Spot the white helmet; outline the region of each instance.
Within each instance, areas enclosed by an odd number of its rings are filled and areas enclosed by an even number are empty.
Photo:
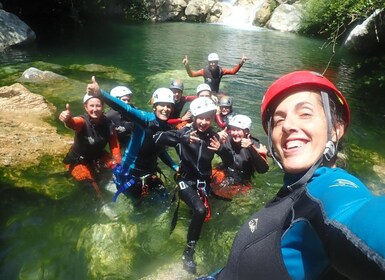
[[[217,107],[211,99],[207,97],[199,97],[191,102],[190,106],[190,110],[193,116],[195,117],[202,114],[209,112],[213,112],[217,110]]]
[[[110,91],[110,95],[117,98],[120,98],[127,95],[132,95],[132,91],[128,88],[124,86],[116,86]]]
[[[83,100],[83,104],[85,104],[89,99],[94,98],[94,97],[95,96],[89,95],[87,92],[84,96]],[[95,98],[99,98],[97,97],[95,97]]]
[[[161,102],[175,104],[174,95],[174,94],[170,89],[166,88],[159,88],[155,90],[152,96],[152,104],[161,103]]]
[[[208,56],[208,60],[209,62],[212,61],[219,61],[219,57],[217,53],[210,53]]]
[[[207,91],[213,92],[212,91],[209,85],[205,83],[198,85],[197,90],[196,88],[196,93],[198,96],[200,92],[208,90]]]
[[[228,124],[229,126],[233,126],[244,130],[245,129],[249,129],[250,131],[252,121],[251,120],[248,116],[240,114],[236,114],[233,118],[232,117]]]

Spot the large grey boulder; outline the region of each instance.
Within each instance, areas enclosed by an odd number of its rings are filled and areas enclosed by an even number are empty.
[[[269,21],[266,26],[271,29],[280,31],[285,32],[295,32],[299,29],[302,16],[303,12],[303,5],[297,2],[293,5],[287,4],[282,4],[277,7],[274,11]]]
[[[347,49],[353,52],[360,53],[369,53],[377,50],[385,46],[385,9],[377,9],[373,14],[366,19],[363,23],[356,26],[349,34],[347,38],[344,43]]]
[[[66,80],[67,78],[63,76],[57,74],[51,71],[43,71],[38,69],[34,67],[29,68],[23,72],[22,76],[19,80],[19,81],[24,82],[32,82],[36,83],[41,82],[45,83],[50,82],[57,80]]]
[[[8,47],[27,44],[32,42],[36,39],[36,35],[34,31],[25,23],[21,20],[15,15],[7,12],[3,10],[0,10],[0,51]]]

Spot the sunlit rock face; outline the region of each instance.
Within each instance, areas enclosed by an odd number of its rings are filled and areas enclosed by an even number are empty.
[[[296,32],[299,28],[302,15],[303,11],[302,4],[296,3],[292,5],[286,4],[282,4],[277,7],[274,11],[269,21],[266,26],[268,28],[284,32]]]
[[[13,46],[27,44],[34,41],[36,39],[36,35],[34,31],[25,23],[19,19],[16,15],[12,14],[0,9],[0,22],[4,23],[0,25],[0,50],[4,49],[8,47]]]
[[[377,9],[373,14],[366,19],[363,23],[356,26],[349,34],[345,41],[345,45],[348,50],[353,52],[360,53],[371,53],[384,48],[385,46],[384,39],[385,41],[385,9]]]

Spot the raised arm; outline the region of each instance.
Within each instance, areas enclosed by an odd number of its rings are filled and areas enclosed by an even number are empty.
[[[80,132],[83,127],[85,123],[84,119],[80,117],[72,117],[71,113],[70,106],[69,104],[66,104],[66,110],[62,111],[60,115],[59,116],[59,120],[62,121],[65,125],[67,127],[75,131]]]
[[[260,144],[257,140],[253,138],[249,136],[249,137],[241,140],[245,142],[245,144],[241,143],[241,145],[245,145],[245,146],[248,150],[250,153],[252,159],[252,163],[255,170],[259,173],[266,173],[269,169],[269,165],[266,157],[267,153],[267,151],[266,147]],[[251,141],[246,141],[249,140]]]
[[[223,69],[223,75],[233,75],[237,73],[246,61],[247,59],[247,57],[243,55],[239,63],[240,64],[237,64],[234,68],[230,69],[224,69],[223,67],[222,71]]]
[[[99,97],[108,105],[115,110],[119,111],[123,114],[127,114],[134,122],[137,122],[145,126],[147,122],[152,121],[154,117],[153,113],[146,112],[138,109],[134,107],[129,104],[127,104],[118,98],[113,97],[108,93],[100,88],[94,76],[92,76],[92,82],[87,85],[87,93],[94,96]]]
[[[188,58],[186,54],[185,57],[182,61],[183,65],[184,64],[186,71],[189,76],[190,77],[194,77],[203,76],[204,74],[204,69],[201,69],[197,71],[192,71],[190,68]]]

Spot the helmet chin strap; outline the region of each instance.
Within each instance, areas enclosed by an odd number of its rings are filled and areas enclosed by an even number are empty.
[[[321,91],[321,97],[324,110],[326,118],[327,126],[327,142],[324,151],[322,155],[307,171],[301,178],[292,184],[285,186],[290,191],[292,191],[307,183],[307,182],[313,175],[316,169],[321,166],[324,160],[329,161],[335,156],[336,152],[336,145],[332,141],[332,127],[330,107],[328,93]],[[279,167],[283,170],[283,167],[278,158],[274,150],[272,142],[272,117],[270,117],[268,123],[268,148],[270,153],[272,157]]]
[[[330,108],[329,97],[327,93],[323,91],[321,91],[321,97],[324,110],[326,118],[327,126],[327,141],[323,155],[326,161],[330,162],[333,157],[335,156],[337,148],[335,144],[332,141],[332,128],[331,113]]]
[[[278,158],[274,150],[272,142],[272,136],[271,138],[272,132],[272,117],[270,117],[267,125],[268,125],[268,145],[268,149],[271,156],[275,162],[280,168],[282,170],[283,170],[283,166],[282,165],[278,159]]]

